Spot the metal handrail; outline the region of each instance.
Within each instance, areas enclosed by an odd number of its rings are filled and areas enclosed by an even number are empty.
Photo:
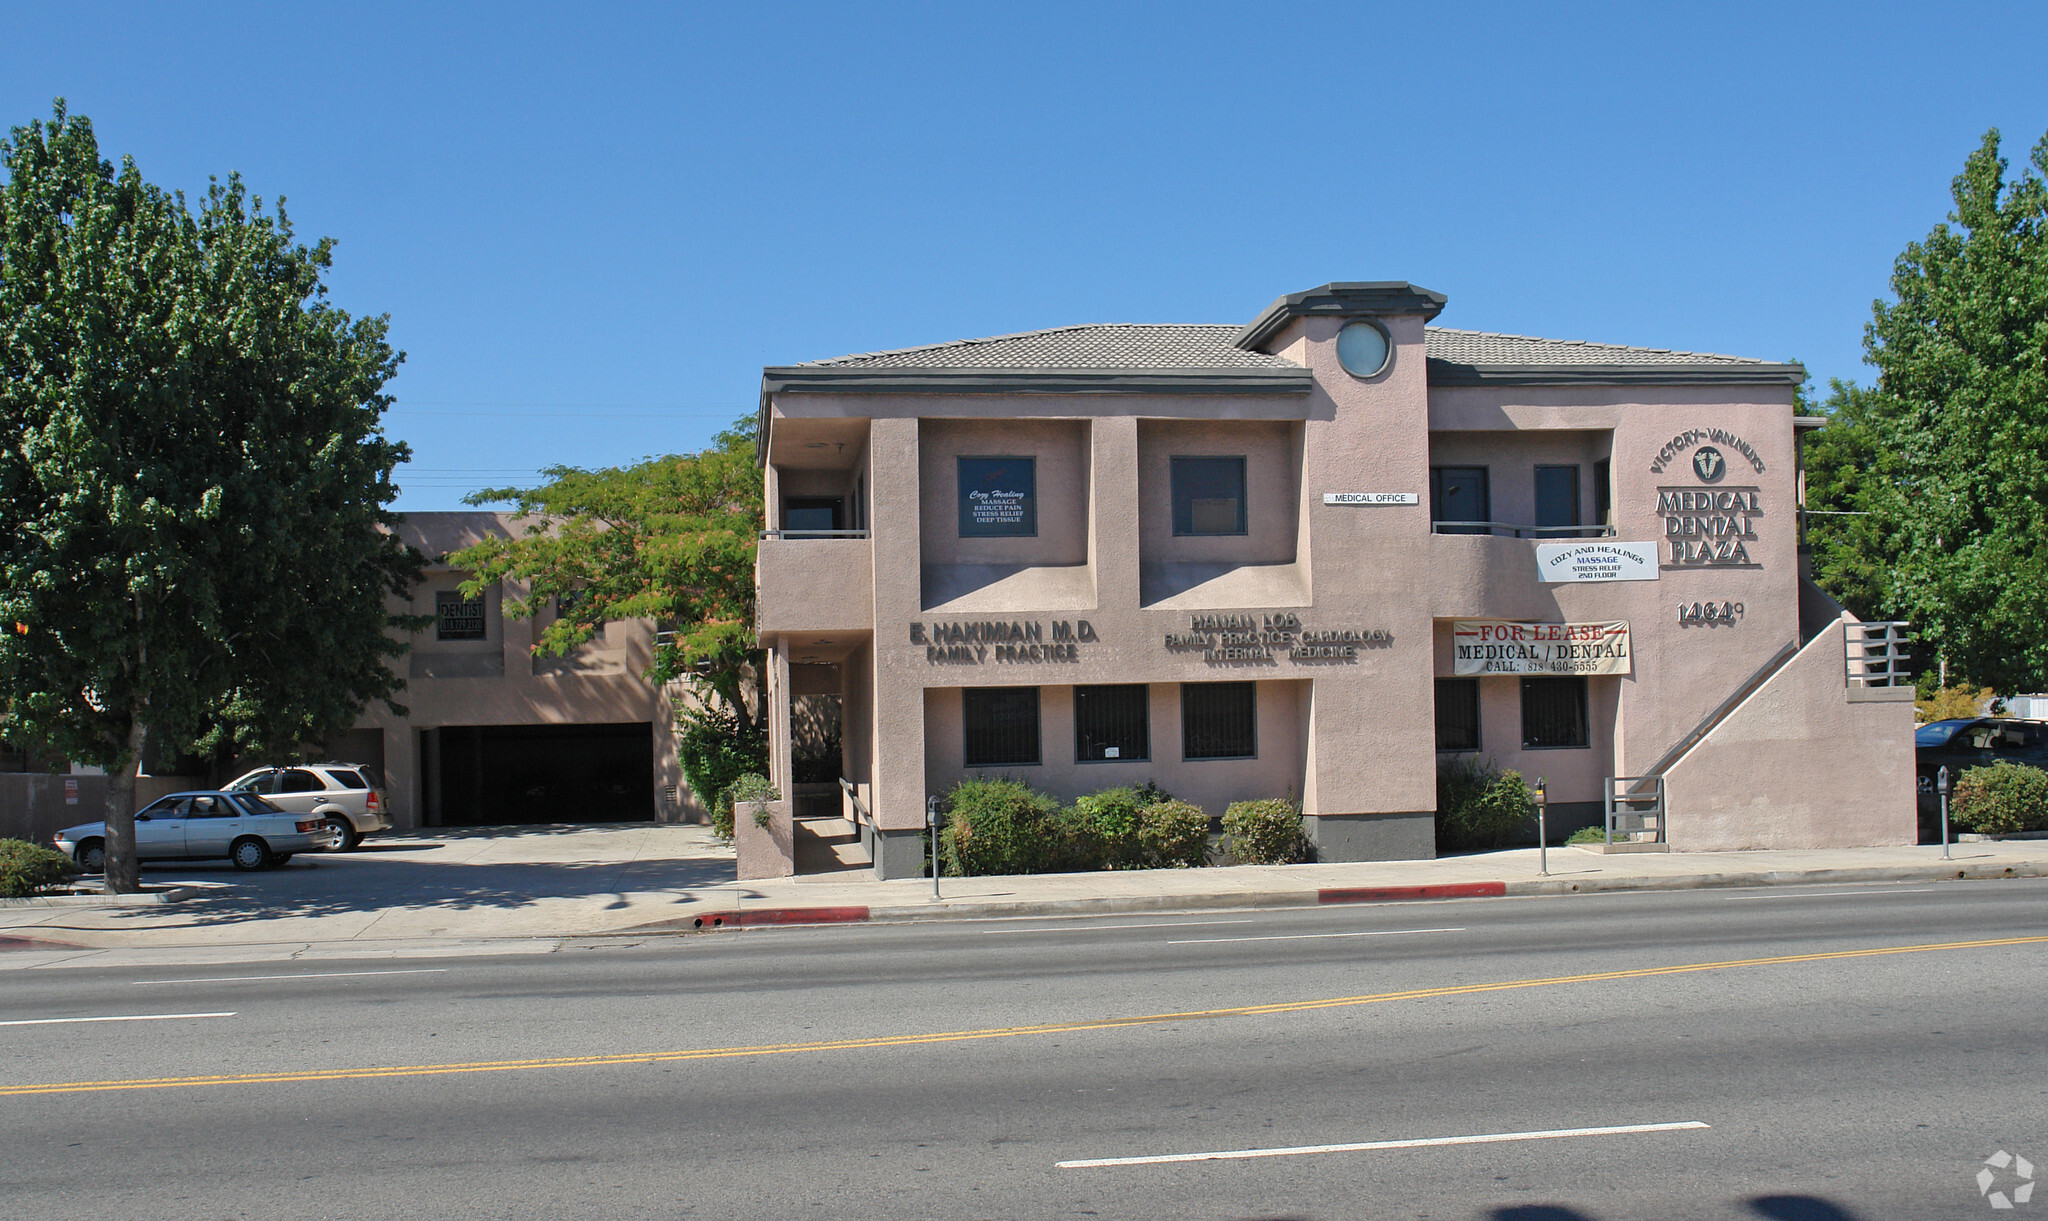
[[[1904,621],[1866,621],[1844,625],[1845,679],[1849,687],[1891,687],[1910,684],[1913,678],[1904,663],[1909,653],[1903,646],[1915,638],[1905,631],[1911,625]]]
[[[854,530],[786,530],[777,529],[760,531],[760,540],[838,539],[868,539],[871,533],[866,529]]]
[[[1593,538],[1614,537],[1618,531],[1611,525],[1532,526],[1490,521],[1431,521],[1431,531],[1435,534],[1460,534],[1492,536],[1503,530],[1508,538]]]
[[[1623,828],[1623,835],[1633,836],[1637,831],[1653,831],[1652,843],[1667,843],[1667,823],[1665,801],[1665,780],[1660,774],[1640,777],[1607,777],[1605,789],[1605,841],[1608,847],[1613,846],[1618,819],[1638,820],[1637,826]],[[1655,829],[1640,824],[1654,819]],[[1617,792],[1617,787],[1628,785],[1627,791]],[[1642,791],[1645,784],[1649,785],[1648,792]]]
[[[860,797],[855,786],[843,776],[838,778],[838,784],[849,799],[862,820],[872,826],[876,825],[872,813]]]

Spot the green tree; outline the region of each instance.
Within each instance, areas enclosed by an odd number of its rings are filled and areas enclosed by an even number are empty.
[[[1815,581],[1860,619],[1885,619],[1893,616],[1889,584],[1890,570],[1879,518],[1872,514],[1873,490],[1891,472],[1871,414],[1876,396],[1869,389],[1835,378],[1821,410],[1829,423],[1806,436],[1803,447],[1808,513],[1805,524],[1805,540],[1812,548]]]
[[[1839,386],[1831,401],[1837,421],[1822,430],[1821,486],[1809,482],[1809,504],[1816,508],[1868,511],[1867,521],[1846,518],[1814,539],[1822,580],[1854,611],[1912,621],[1931,669],[1945,663],[1951,677],[2011,691],[2048,685],[2048,486],[2048,185],[2048,135],[2032,149],[2032,169],[2009,181],[1996,129],[1989,131],[1953,182],[1954,212],[1897,259],[1891,282],[1895,302],[1875,302],[1865,341],[1867,359],[1879,370],[1874,389]]]
[[[196,215],[183,199],[145,182],[130,159],[117,171],[101,158],[90,123],[59,103],[51,121],[15,128],[0,150],[8,178],[0,194],[0,602],[0,734],[46,752],[107,768],[107,882],[117,891],[137,888],[132,799],[144,744],[282,753],[348,726],[368,699],[391,697],[403,685],[386,662],[403,651],[384,601],[417,580],[420,560],[389,533],[392,473],[407,451],[381,435],[382,389],[401,359],[385,342],[385,318],[353,320],[323,300],[332,242],[297,246],[282,204],[269,214],[236,177],[210,186]]]
[[[450,555],[447,563],[472,574],[461,588],[472,597],[501,580],[524,583],[526,594],[504,599],[505,613],[523,619],[552,604],[561,613],[541,631],[534,648],[544,654],[561,655],[589,640],[607,621],[649,619],[657,625],[657,645],[647,677],[652,683],[686,679],[716,695],[745,727],[757,727],[766,720],[756,685],[761,655],[755,644],[754,563],[762,516],[763,483],[755,458],[755,422],[746,416],[699,454],[653,457],[633,466],[587,470],[564,466],[544,469],[547,482],[538,487],[485,489],[466,498],[473,505],[506,503],[528,519],[518,536],[488,539]]]

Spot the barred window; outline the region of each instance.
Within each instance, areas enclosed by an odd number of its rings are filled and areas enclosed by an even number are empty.
[[[1530,677],[1522,679],[1522,707],[1523,745],[1524,749],[1583,748],[1589,746],[1587,680],[1582,676]]]
[[[1250,682],[1182,684],[1183,757],[1188,760],[1252,758],[1256,756],[1256,715],[1255,684]]]
[[[436,591],[437,639],[442,640],[486,640],[486,623],[482,597],[465,599],[458,591]]]
[[[962,689],[962,713],[964,736],[964,766],[969,768],[1032,765],[1040,764],[1040,701],[1037,687],[1003,687]]]
[[[1479,680],[1474,678],[1435,679],[1435,717],[1436,751],[1476,751],[1480,745],[1479,722]]]
[[[1075,746],[1077,762],[1149,760],[1148,688],[1142,684],[1119,685],[1079,686],[1074,687]]]

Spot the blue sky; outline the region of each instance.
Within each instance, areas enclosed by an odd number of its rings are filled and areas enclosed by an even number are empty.
[[[267,199],[283,193],[301,236],[339,239],[332,298],[351,313],[387,313],[406,360],[386,428],[414,448],[400,509],[452,509],[470,488],[521,482],[543,464],[605,465],[701,446],[723,423],[754,408],[762,365],[1086,321],[1247,321],[1277,295],[1340,279],[1405,279],[1449,294],[1444,326],[1805,360],[1817,378],[1867,379],[1860,336],[1897,254],[1947,212],[1949,182],[1986,128],[2001,127],[2015,167],[2048,126],[2048,5],[1173,5],[898,6],[13,4],[0,11],[0,126],[46,116],[55,95],[92,119],[108,156],[132,155],[150,180],[193,193],[233,169]]]

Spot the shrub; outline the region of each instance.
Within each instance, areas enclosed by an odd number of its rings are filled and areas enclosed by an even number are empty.
[[[1958,828],[1985,834],[2007,834],[2048,829],[2048,771],[2010,762],[1999,762],[1987,767],[1965,769],[1953,790],[1950,807],[1951,819]]]
[[[1500,769],[1490,761],[1463,754],[1440,763],[1438,771],[1436,829],[1438,851],[1499,848],[1513,838],[1535,814],[1535,798],[1517,771]]]
[[[1226,810],[1222,820],[1228,850],[1235,859],[1244,864],[1288,864],[1304,859],[1307,846],[1300,809],[1292,802],[1284,799],[1266,799],[1232,803]]]
[[[1603,844],[1607,841],[1604,823],[1597,825],[1582,827],[1575,831],[1564,841],[1566,845]]]
[[[1168,798],[1145,805],[1139,812],[1137,837],[1145,866],[1155,868],[1183,868],[1200,867],[1207,864],[1209,820],[1202,808],[1189,803]]]
[[[1140,841],[1141,814],[1146,805],[1139,792],[1131,787],[1117,787],[1079,798],[1064,821],[1069,831],[1065,867],[1075,869],[1115,869],[1144,867],[1144,851]]]
[[[64,855],[52,849],[17,839],[0,839],[0,898],[23,898],[62,883],[78,872],[76,866]]]
[[[764,774],[767,769],[767,738],[764,730],[727,709],[695,708],[677,714],[682,731],[678,750],[685,783],[710,815],[714,832],[729,843],[734,829],[729,787],[746,774]]]
[[[765,829],[770,825],[770,816],[765,803],[780,800],[781,794],[766,777],[757,773],[749,773],[738,778],[726,789],[727,817],[729,825],[741,803],[751,804],[753,820],[756,826]]]
[[[1062,844],[1067,832],[1058,801],[1013,779],[962,781],[947,798],[948,818],[940,834],[940,855],[945,874],[958,876],[1043,873],[1060,862]]]

